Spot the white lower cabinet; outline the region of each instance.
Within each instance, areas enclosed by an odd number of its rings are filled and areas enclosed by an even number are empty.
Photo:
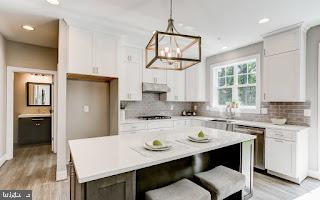
[[[194,119],[183,119],[175,120],[174,119],[170,120],[156,121],[140,122],[121,124],[120,127],[120,134],[124,134],[141,133],[156,131],[161,131],[168,130],[174,128],[181,128],[197,126],[203,126],[205,125],[205,121]]]
[[[298,183],[304,180],[307,175],[308,167],[308,128],[300,131],[292,131],[273,129],[267,129],[266,131],[265,150],[266,168],[270,174]]]

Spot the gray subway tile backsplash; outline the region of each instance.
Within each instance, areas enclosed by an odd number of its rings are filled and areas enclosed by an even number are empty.
[[[122,106],[124,106],[126,111],[126,118],[135,118],[139,116],[152,115],[160,115],[177,116],[181,115],[182,111],[184,110],[188,111],[197,106],[197,110],[196,111],[199,116],[218,117],[226,117],[224,112],[207,111],[206,108],[210,103],[200,103],[178,102],[174,102],[160,101],[160,97],[159,94],[149,93],[143,93],[143,97],[142,101],[121,101]],[[262,103],[260,107],[268,109],[268,114],[257,114],[243,113],[237,114],[235,118],[237,119],[254,121],[269,122],[271,118],[276,117],[282,117],[287,118],[287,124],[304,125],[309,126],[311,121],[310,117],[304,116],[304,109],[310,109],[311,106],[309,101],[307,102],[278,102]],[[171,111],[171,107],[173,108]]]

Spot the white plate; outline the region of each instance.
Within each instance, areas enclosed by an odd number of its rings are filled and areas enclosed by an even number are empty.
[[[206,137],[199,137],[194,135],[190,135],[187,137],[193,140],[199,141],[206,140],[212,140],[210,139],[212,138],[207,135],[204,136]]]
[[[166,149],[171,147],[172,145],[170,142],[166,141],[161,141],[162,145],[158,145],[158,146],[153,145],[153,141],[147,141],[146,143],[145,141],[145,146],[147,146],[153,149]]]
[[[198,140],[194,139],[190,137],[188,137],[188,141],[189,140],[193,142],[202,143],[207,143],[211,141],[213,139],[211,138],[204,139]]]
[[[145,142],[144,147],[146,149],[152,151],[165,151],[171,149],[172,146],[162,146],[162,148],[156,147],[157,148],[152,148],[154,147],[147,145]]]

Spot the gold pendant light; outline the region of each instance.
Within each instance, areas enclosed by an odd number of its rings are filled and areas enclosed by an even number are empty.
[[[170,0],[170,17],[168,21],[168,26],[165,32],[158,31],[154,31],[151,39],[147,45],[145,49],[146,68],[153,69],[176,70],[183,70],[196,64],[201,62],[201,36],[196,36],[181,34],[178,32],[174,25],[174,21],[172,18],[172,0]]]

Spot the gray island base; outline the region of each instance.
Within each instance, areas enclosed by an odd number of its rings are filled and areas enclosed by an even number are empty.
[[[223,138],[223,134],[230,134],[225,137],[235,136],[239,141],[227,142],[231,144],[219,144],[219,147],[206,148],[202,150],[203,152],[193,154],[176,159],[162,159],[166,161],[158,163],[154,161],[145,167],[138,166],[137,169],[111,175],[96,179],[87,181],[78,179],[77,169],[82,159],[77,163],[77,159],[79,155],[75,151],[75,144],[70,144],[71,153],[70,170],[70,194],[71,200],[145,200],[144,196],[146,191],[163,187],[182,179],[187,178],[192,181],[197,182],[194,178],[194,174],[212,169],[217,166],[222,165],[242,173],[246,175],[246,187],[241,193],[240,191],[227,199],[242,199],[242,195],[246,199],[252,196],[253,154],[253,137],[247,138],[242,138],[242,134],[228,132],[205,128],[200,129],[206,129],[206,132],[220,132],[216,135]],[[166,134],[164,133],[156,133],[159,134]],[[122,137],[120,136],[112,136],[115,137]],[[101,158],[102,154],[98,156]],[[142,133],[140,136],[143,138]],[[121,144],[123,143],[120,138]],[[119,141],[119,138],[115,140]],[[210,144],[204,144],[208,146]]]

